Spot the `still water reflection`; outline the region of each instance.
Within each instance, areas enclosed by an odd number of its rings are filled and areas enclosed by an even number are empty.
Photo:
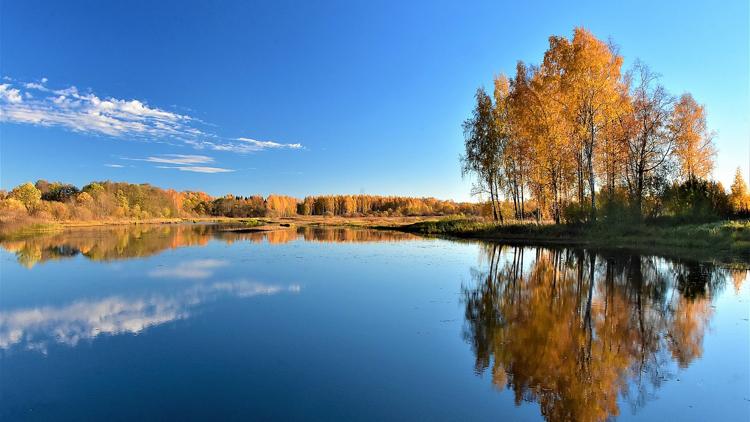
[[[84,228],[20,239],[3,241],[0,246],[7,251],[15,253],[19,264],[31,268],[38,263],[52,260],[69,258],[81,255],[92,260],[101,261],[146,257],[157,254],[167,249],[190,246],[205,246],[210,240],[220,240],[228,244],[240,241],[256,243],[267,242],[271,244],[281,244],[300,239],[311,242],[379,242],[417,239],[412,235],[404,233],[334,228],[303,227],[298,229],[292,228],[269,231],[259,231],[241,226],[208,224],[192,225],[156,226],[151,225],[131,226],[119,226],[108,228]]]
[[[581,250],[510,249],[495,245],[482,245],[489,264],[485,270],[471,272],[474,283],[463,289],[466,317],[464,336],[476,352],[476,372],[489,372],[495,387],[512,390],[516,402],[531,401],[540,403],[541,413],[549,420],[597,421],[620,414],[618,399],[622,397],[635,409],[645,404],[663,383],[676,377],[674,363],[684,369],[703,354],[703,341],[713,313],[712,300],[731,273],[738,285],[745,276],[744,271],[729,271],[705,264],[669,262],[658,258],[638,255],[601,255]]]
[[[487,243],[423,239],[405,234],[369,230],[306,228],[251,233],[240,227],[209,225],[176,225],[77,230],[0,243],[0,420],[117,418],[239,419],[502,420],[596,421],[611,419],[657,419],[668,415],[686,420],[704,420],[720,413],[727,419],[746,420],[750,415],[747,271],[741,269],[627,253],[558,248],[516,247]]]

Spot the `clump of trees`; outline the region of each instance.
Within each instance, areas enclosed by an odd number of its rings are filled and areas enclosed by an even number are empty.
[[[266,212],[265,199],[261,196],[250,196],[248,197],[234,196],[230,194],[212,201],[209,199],[206,203],[201,204],[201,208],[207,210],[202,214],[207,214],[215,216],[238,217],[257,217],[264,216]]]
[[[0,222],[17,222],[29,219],[65,221],[70,220],[138,219],[208,216],[243,217],[285,217],[297,215],[378,216],[451,215],[455,214],[478,215],[482,212],[482,204],[460,203],[427,198],[392,197],[365,195],[310,196],[301,201],[293,197],[273,194],[268,196],[236,196],[231,194],[215,198],[203,192],[166,190],[146,184],[134,184],[105,181],[91,183],[81,188],[69,184],[40,180],[33,184],[29,182],[18,186],[9,192],[0,191]]]
[[[270,195],[266,198],[259,195],[247,196],[246,197],[229,195],[212,200],[209,198],[204,203],[200,203],[198,208],[193,207],[191,210],[199,214],[207,214],[215,216],[238,217],[260,217],[269,216],[273,217],[292,216],[296,214],[298,200],[292,197],[280,195]]]
[[[40,180],[33,184],[29,182],[18,186],[8,193],[0,193],[0,210],[4,221],[11,221],[30,216],[43,220],[89,220],[111,218],[128,218],[143,219],[181,216],[185,214],[183,203],[196,194],[189,192],[177,192],[173,190],[165,190],[146,184],[117,183],[108,181],[102,182],[93,182],[81,188],[68,184]]]
[[[623,59],[615,45],[598,39],[584,28],[575,28],[572,37],[551,36],[540,65],[528,65],[519,61],[514,76],[495,76],[492,96],[480,87],[475,94],[476,103],[471,115],[464,123],[465,151],[461,158],[463,174],[475,176],[473,193],[487,196],[495,220],[503,221],[503,202],[511,205],[514,219],[533,217],[561,222],[595,221],[603,217],[631,217],[637,219],[689,214],[723,216],[746,206],[729,200],[721,184],[708,180],[714,167],[716,148],[706,122],[706,110],[688,93],[674,97],[659,83],[658,76],[642,63],[637,61],[631,70],[622,71]]]

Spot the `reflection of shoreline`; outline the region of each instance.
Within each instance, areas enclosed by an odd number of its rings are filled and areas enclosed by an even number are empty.
[[[465,309],[464,339],[472,346],[475,357],[475,369],[478,374],[488,372],[495,388],[511,390],[517,403],[528,401],[539,403],[542,415],[549,421],[594,421],[607,420],[620,413],[619,398],[629,402],[635,412],[678,368],[686,368],[703,354],[703,340],[713,314],[711,301],[726,284],[731,272],[709,264],[671,261],[658,258],[635,255],[602,256],[580,250],[536,248],[513,248],[485,243],[483,254],[486,262],[481,269],[471,269],[472,284],[462,286]]]
[[[217,282],[202,284],[195,284],[181,291],[170,294],[157,294],[132,298],[117,296],[112,296],[96,300],[80,300],[64,306],[49,306],[29,308],[0,312],[0,349],[9,349],[15,346],[25,349],[46,352],[48,345],[55,342],[75,347],[80,341],[94,338],[100,335],[137,334],[150,327],[189,317],[191,309],[203,303],[214,300],[221,295],[245,298],[261,295],[271,295],[283,292],[297,293],[301,290],[297,284],[285,287],[242,280],[230,282]]]
[[[242,241],[256,243],[283,244],[297,240],[342,243],[397,241],[418,239],[418,237],[406,233],[381,231],[368,229],[302,227],[298,229],[291,228],[259,232],[241,232],[229,230],[232,226],[217,224],[212,225],[204,224],[195,225],[184,224],[182,225],[150,226],[121,226],[102,228],[72,230],[51,234],[43,234],[19,240],[8,240],[0,242],[0,247],[8,251],[16,254],[18,262],[28,268],[45,261],[73,258],[80,255],[95,261],[107,261],[151,256],[168,249],[193,246],[206,246],[210,240],[219,240],[229,244]]]

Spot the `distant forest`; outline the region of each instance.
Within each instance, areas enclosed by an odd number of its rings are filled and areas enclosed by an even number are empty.
[[[143,219],[211,216],[234,217],[276,217],[302,215],[341,216],[428,216],[457,215],[476,216],[481,214],[483,205],[474,203],[461,203],[433,198],[363,195],[341,195],[309,196],[302,199],[281,195],[257,196],[238,196],[230,194],[220,197],[213,197],[203,192],[166,190],[146,184],[135,184],[106,181],[91,183],[80,188],[70,184],[40,180],[35,183],[25,183],[8,192],[0,191],[0,222],[10,222],[23,221],[31,218],[54,221],[77,221],[119,219]]]

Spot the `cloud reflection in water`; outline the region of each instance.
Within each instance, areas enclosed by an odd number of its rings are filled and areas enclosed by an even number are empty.
[[[65,306],[49,306],[26,308],[0,312],[0,349],[9,349],[14,346],[30,350],[38,350],[45,353],[49,344],[55,342],[75,347],[81,340],[92,339],[103,334],[113,335],[130,333],[137,334],[150,327],[189,317],[192,308],[203,303],[214,300],[221,295],[245,298],[260,295],[272,295],[286,291],[296,293],[300,291],[300,286],[296,285],[284,286],[261,283],[245,280],[192,285],[181,291],[168,294],[154,294],[141,297],[130,298],[117,295],[95,300],[79,300]]]

